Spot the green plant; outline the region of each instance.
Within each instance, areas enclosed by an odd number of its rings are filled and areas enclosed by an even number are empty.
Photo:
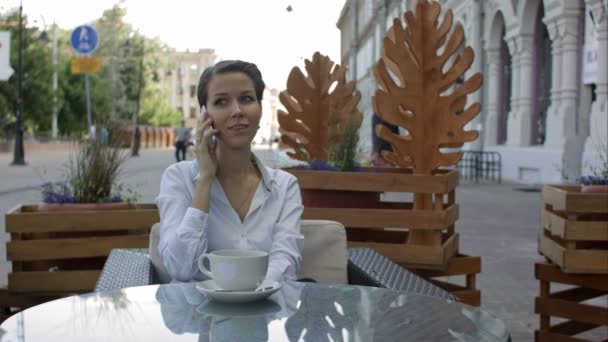
[[[358,139],[358,124],[352,120],[347,123],[341,140],[336,144],[330,147],[329,164],[334,166],[340,171],[355,171],[357,167],[355,159],[356,155],[356,150]]]
[[[597,147],[599,158],[599,166],[591,167],[591,171],[594,176],[599,177],[608,178],[608,143],[604,144],[605,143],[598,143]]]
[[[576,182],[583,185],[608,185],[608,144],[601,143],[596,146],[598,151],[599,159],[599,165],[593,165],[589,166],[589,168],[591,175],[583,176],[577,179]]]
[[[114,143],[104,144],[96,139],[91,141],[82,141],[76,146],[76,151],[71,157],[66,166],[65,180],[57,183],[44,183],[42,190],[44,203],[94,203],[117,202],[136,202],[139,196],[132,188],[117,181],[124,163],[127,157],[126,153]],[[113,140],[118,142],[119,138]]]

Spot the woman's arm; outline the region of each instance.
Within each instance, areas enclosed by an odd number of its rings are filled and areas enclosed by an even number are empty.
[[[269,266],[266,277],[277,282],[283,279],[295,280],[299,269],[303,244],[303,239],[300,226],[301,216],[304,208],[302,204],[300,190],[296,178],[291,176],[288,182],[284,205],[283,206],[278,220],[274,226],[272,240],[272,246],[269,255]]]
[[[211,183],[203,182],[199,179],[196,192],[191,200],[186,182],[192,181],[182,173],[178,165],[174,164],[167,169],[162,177],[159,195],[156,200],[161,220],[160,230],[159,253],[164,265],[172,279],[183,281],[192,280],[198,271],[196,257],[207,251],[207,238],[206,234],[209,217],[209,194]]]

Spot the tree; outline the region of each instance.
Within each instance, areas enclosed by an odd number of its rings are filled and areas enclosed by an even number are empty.
[[[23,98],[23,117],[26,128],[29,133],[49,132],[51,124],[52,105],[52,76],[51,49],[39,40],[40,33],[37,29],[24,27],[23,32],[22,76]],[[11,34],[11,40],[10,63],[15,72],[7,82],[0,82],[0,124],[4,129],[0,130],[12,135],[14,131],[16,103],[18,94],[17,82],[18,77],[17,72],[19,47],[19,28],[18,23],[19,15],[18,10],[14,10],[4,15],[0,15],[0,19],[15,24],[7,26]],[[27,21],[27,17],[23,16],[24,21]]]
[[[182,113],[176,109],[171,107],[166,99],[167,90],[163,88],[158,84],[156,83],[146,87],[142,101],[142,111],[140,117],[140,123],[145,124],[149,124],[159,126],[177,126],[182,118]]]
[[[123,22],[127,10],[119,4],[105,11],[101,17],[93,23],[99,35],[99,47],[93,55],[101,60],[102,66],[100,73],[90,75],[91,87],[91,104],[94,123],[101,125],[112,125],[118,122],[132,122],[139,100],[142,105],[142,115],[148,123],[157,123],[174,124],[175,111],[169,107],[166,95],[159,89],[158,78],[154,70],[165,70],[168,63],[168,47],[157,40],[148,39],[136,32],[130,24]],[[46,134],[50,132],[53,107],[53,97],[52,80],[53,75],[52,54],[52,45],[39,42],[40,33],[38,29],[25,27],[23,34],[24,45],[23,60],[24,120],[29,133]],[[87,131],[85,81],[84,75],[72,75],[71,64],[73,58],[77,57],[70,45],[71,30],[57,28],[58,46],[58,62],[57,69],[59,82],[57,91],[59,128],[61,135],[80,135]],[[17,78],[14,74],[8,82],[0,82],[0,137],[14,132],[17,91]],[[8,28],[11,32],[11,64],[16,70],[19,46],[18,39],[18,12],[13,10],[5,15],[0,13],[0,20],[16,23]],[[143,71],[143,80],[139,80],[140,70]],[[143,69],[140,64],[143,57]]]

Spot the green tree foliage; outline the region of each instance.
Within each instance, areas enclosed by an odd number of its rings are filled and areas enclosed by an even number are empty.
[[[95,123],[102,126],[133,122],[140,103],[140,122],[144,124],[163,125],[175,125],[181,117],[168,103],[166,92],[158,82],[157,70],[168,70],[171,49],[157,40],[149,39],[140,34],[129,24],[123,21],[127,10],[120,3],[104,12],[100,18],[92,23],[99,35],[99,47],[93,55],[100,59],[102,67],[99,73],[90,75],[92,116]],[[23,75],[24,103],[24,118],[29,134],[50,135],[53,106],[52,79],[53,75],[52,54],[52,42],[43,43],[40,39],[41,30],[27,26],[24,30]],[[59,130],[61,135],[81,135],[85,133],[87,124],[85,90],[85,76],[71,74],[71,63],[76,54],[72,51],[69,40],[72,28],[64,29],[58,28],[58,61],[57,68],[59,84],[57,93]],[[6,82],[0,82],[0,137],[14,132],[17,91],[18,25],[18,10],[13,9],[6,13],[0,13],[0,20],[16,24],[5,28],[11,31],[11,65],[16,73]],[[52,38],[52,27],[47,27],[48,38]]]
[[[50,130],[52,107],[52,70],[50,46],[40,41],[40,33],[37,29],[26,27],[23,31],[23,57],[22,61],[23,75],[22,81],[23,93],[23,112],[25,125],[28,132]],[[0,125],[2,129],[0,134],[7,134],[12,135],[14,131],[16,107],[18,92],[17,78],[19,41],[18,10],[14,10],[4,15],[0,13],[0,20],[10,23],[5,29],[11,32],[11,40],[10,63],[15,72],[8,81],[0,81]]]
[[[161,126],[177,126],[182,118],[182,113],[176,109],[170,107],[168,101],[166,101],[167,95],[166,89],[157,84],[152,84],[144,90],[142,105],[142,111],[140,117],[140,123]]]

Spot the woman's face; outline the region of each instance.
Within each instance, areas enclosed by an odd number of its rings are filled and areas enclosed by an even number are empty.
[[[220,141],[228,147],[236,149],[249,147],[257,132],[262,111],[261,105],[256,96],[254,85],[253,81],[245,74],[240,72],[230,72],[214,75],[210,80],[207,91],[208,95],[207,106],[207,111],[213,119],[213,125],[215,129],[219,130],[218,137]]]

